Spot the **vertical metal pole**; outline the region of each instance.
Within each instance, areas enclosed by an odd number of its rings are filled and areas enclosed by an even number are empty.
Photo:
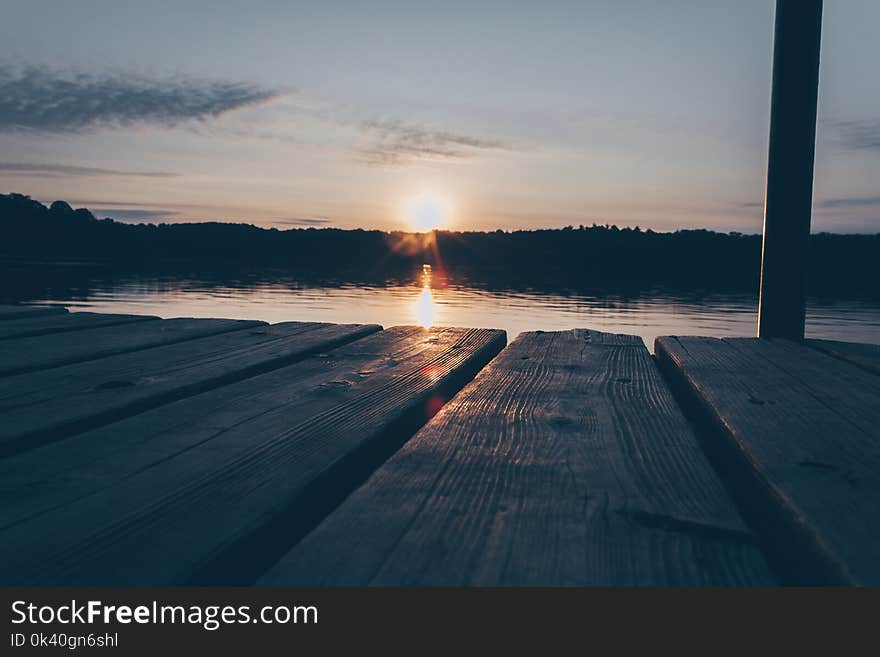
[[[802,340],[804,336],[807,253],[810,229],[819,71],[822,0],[777,0],[776,8],[769,149],[761,273],[758,330],[759,337],[779,337]]]

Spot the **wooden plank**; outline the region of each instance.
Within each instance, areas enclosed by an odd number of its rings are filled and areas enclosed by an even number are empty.
[[[765,584],[775,580],[702,452],[640,338],[575,330],[563,332],[522,334],[393,457],[260,580],[259,585],[407,585],[476,586],[691,585]]]
[[[0,582],[112,584],[246,583],[251,582],[409,436],[505,344],[504,332],[474,329],[396,327],[249,380],[207,392],[82,435],[75,441],[62,441],[0,462],[4,502],[0,507]]]
[[[0,454],[6,455],[78,433],[169,402],[261,373],[290,363],[316,352],[329,349],[379,330],[376,325],[345,325],[290,322],[268,326],[255,323],[251,328],[131,353],[41,371],[0,378]]]
[[[179,318],[158,321],[94,328],[87,330],[17,339],[3,344],[3,349],[0,353],[0,376],[24,373],[131,352],[261,325],[263,323],[237,320]]]
[[[814,584],[880,584],[880,424],[880,377],[799,343],[777,340],[664,337],[656,341],[657,357],[679,389],[692,414],[705,428],[719,468],[728,478],[752,524],[760,531],[770,556],[791,582]]]
[[[810,347],[851,363],[861,368],[871,372],[880,374],[880,345],[874,344],[856,343],[814,339],[810,339],[805,342]]]
[[[160,319],[154,316],[115,314],[102,314],[85,312],[62,314],[53,314],[22,319],[0,323],[0,340],[26,337],[80,330],[104,326],[109,326]],[[4,350],[13,348],[4,344]]]
[[[14,305],[0,305],[0,321],[7,320],[16,320],[29,317],[44,316],[67,313],[67,309],[61,306]]]

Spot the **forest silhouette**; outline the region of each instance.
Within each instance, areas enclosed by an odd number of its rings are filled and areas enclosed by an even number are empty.
[[[87,208],[74,209],[62,200],[47,206],[23,194],[0,195],[0,258],[8,263],[88,263],[122,273],[202,274],[215,277],[245,275],[248,271],[276,269],[298,274],[306,280],[343,280],[376,283],[407,275],[427,263],[439,272],[450,271],[480,287],[537,291],[600,289],[644,290],[658,287],[695,292],[758,291],[761,235],[715,232],[703,229],[666,232],[600,225],[534,230],[475,232],[436,231],[428,234],[323,228],[266,229],[243,223],[126,224],[109,218],[97,219]],[[823,233],[810,236],[808,290],[815,295],[876,296],[877,263],[880,259],[880,234],[847,235]],[[25,282],[5,281],[4,288]]]

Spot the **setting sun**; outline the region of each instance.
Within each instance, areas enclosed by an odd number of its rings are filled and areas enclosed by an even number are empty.
[[[450,220],[451,210],[448,202],[437,196],[425,194],[410,200],[406,205],[404,216],[409,225],[418,231],[429,231],[447,227]]]

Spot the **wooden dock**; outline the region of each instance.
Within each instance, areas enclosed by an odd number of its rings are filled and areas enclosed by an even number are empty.
[[[133,585],[242,584],[312,586],[417,585],[487,586],[880,584],[880,346],[814,341],[662,337],[653,358],[638,337],[583,330],[524,333],[508,346],[503,330],[402,327],[148,317],[66,312],[59,307],[0,306],[0,585]]]

